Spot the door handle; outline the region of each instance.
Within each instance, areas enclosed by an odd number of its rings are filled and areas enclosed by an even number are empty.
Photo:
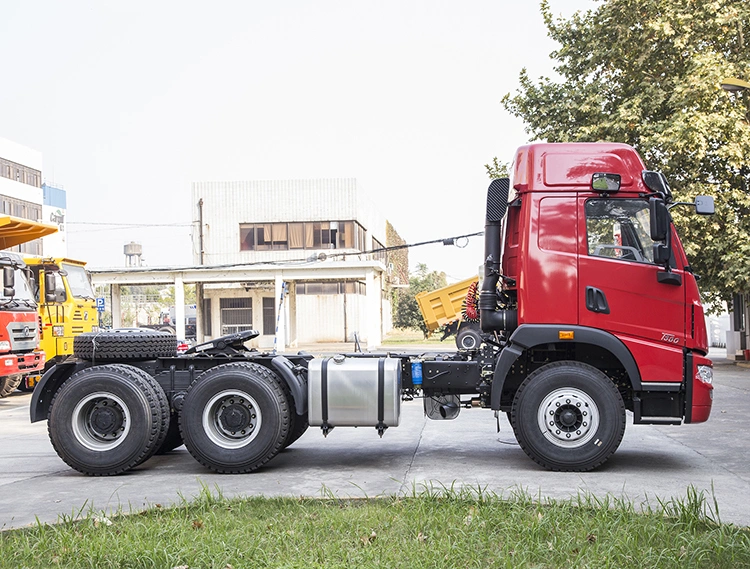
[[[606,297],[603,291],[595,287],[587,286],[586,289],[586,307],[588,310],[596,313],[609,314],[610,310]]]

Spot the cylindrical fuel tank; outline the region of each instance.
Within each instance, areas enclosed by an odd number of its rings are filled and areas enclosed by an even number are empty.
[[[308,365],[308,421],[311,426],[380,426],[391,427],[398,426],[400,419],[401,363],[399,359],[386,357],[375,358],[355,357],[347,357],[341,355],[328,358],[312,359]]]

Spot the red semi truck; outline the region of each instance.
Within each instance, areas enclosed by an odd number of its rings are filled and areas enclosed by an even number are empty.
[[[326,434],[336,427],[371,426],[380,434],[400,423],[401,401],[422,398],[429,419],[453,420],[463,408],[487,408],[507,414],[520,446],[534,461],[551,470],[584,471],[598,467],[618,448],[625,430],[627,409],[636,424],[692,424],[708,420],[712,401],[712,367],[698,286],[668,212],[675,203],[664,175],[648,170],[634,149],[627,145],[603,143],[532,144],[516,151],[512,178],[492,181],[487,198],[485,273],[479,297],[481,341],[471,349],[434,353],[352,353],[323,358],[249,350],[243,344],[257,332],[248,331],[212,340],[176,356],[174,336],[126,331],[78,336],[74,357],[45,373],[31,401],[31,421],[48,420],[51,442],[64,462],[88,475],[116,475],[138,465],[154,453],[184,444],[197,461],[218,472],[242,473],[261,467],[313,425]],[[692,205],[700,215],[713,212],[713,199],[701,195]]]

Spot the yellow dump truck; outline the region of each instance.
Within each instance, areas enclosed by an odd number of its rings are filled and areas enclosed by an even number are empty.
[[[468,294],[475,294],[478,280],[475,276],[430,292],[420,292],[415,297],[427,329],[430,334],[442,327],[444,331],[442,340],[456,333],[456,343],[459,348],[474,349],[478,347],[482,340],[477,316],[471,314],[472,318],[467,318],[465,303]]]
[[[84,262],[66,258],[34,257],[25,257],[24,261],[32,273],[37,287],[37,294],[41,324],[40,347],[46,354],[45,370],[73,353],[73,341],[76,336],[86,332],[98,331],[98,315],[94,292]],[[25,389],[32,389],[40,378],[41,374],[29,374],[25,379]]]

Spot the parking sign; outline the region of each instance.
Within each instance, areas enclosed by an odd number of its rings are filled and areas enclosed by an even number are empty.
[[[96,300],[96,307],[98,312],[103,312],[105,309],[105,298],[103,297],[97,297]]]

